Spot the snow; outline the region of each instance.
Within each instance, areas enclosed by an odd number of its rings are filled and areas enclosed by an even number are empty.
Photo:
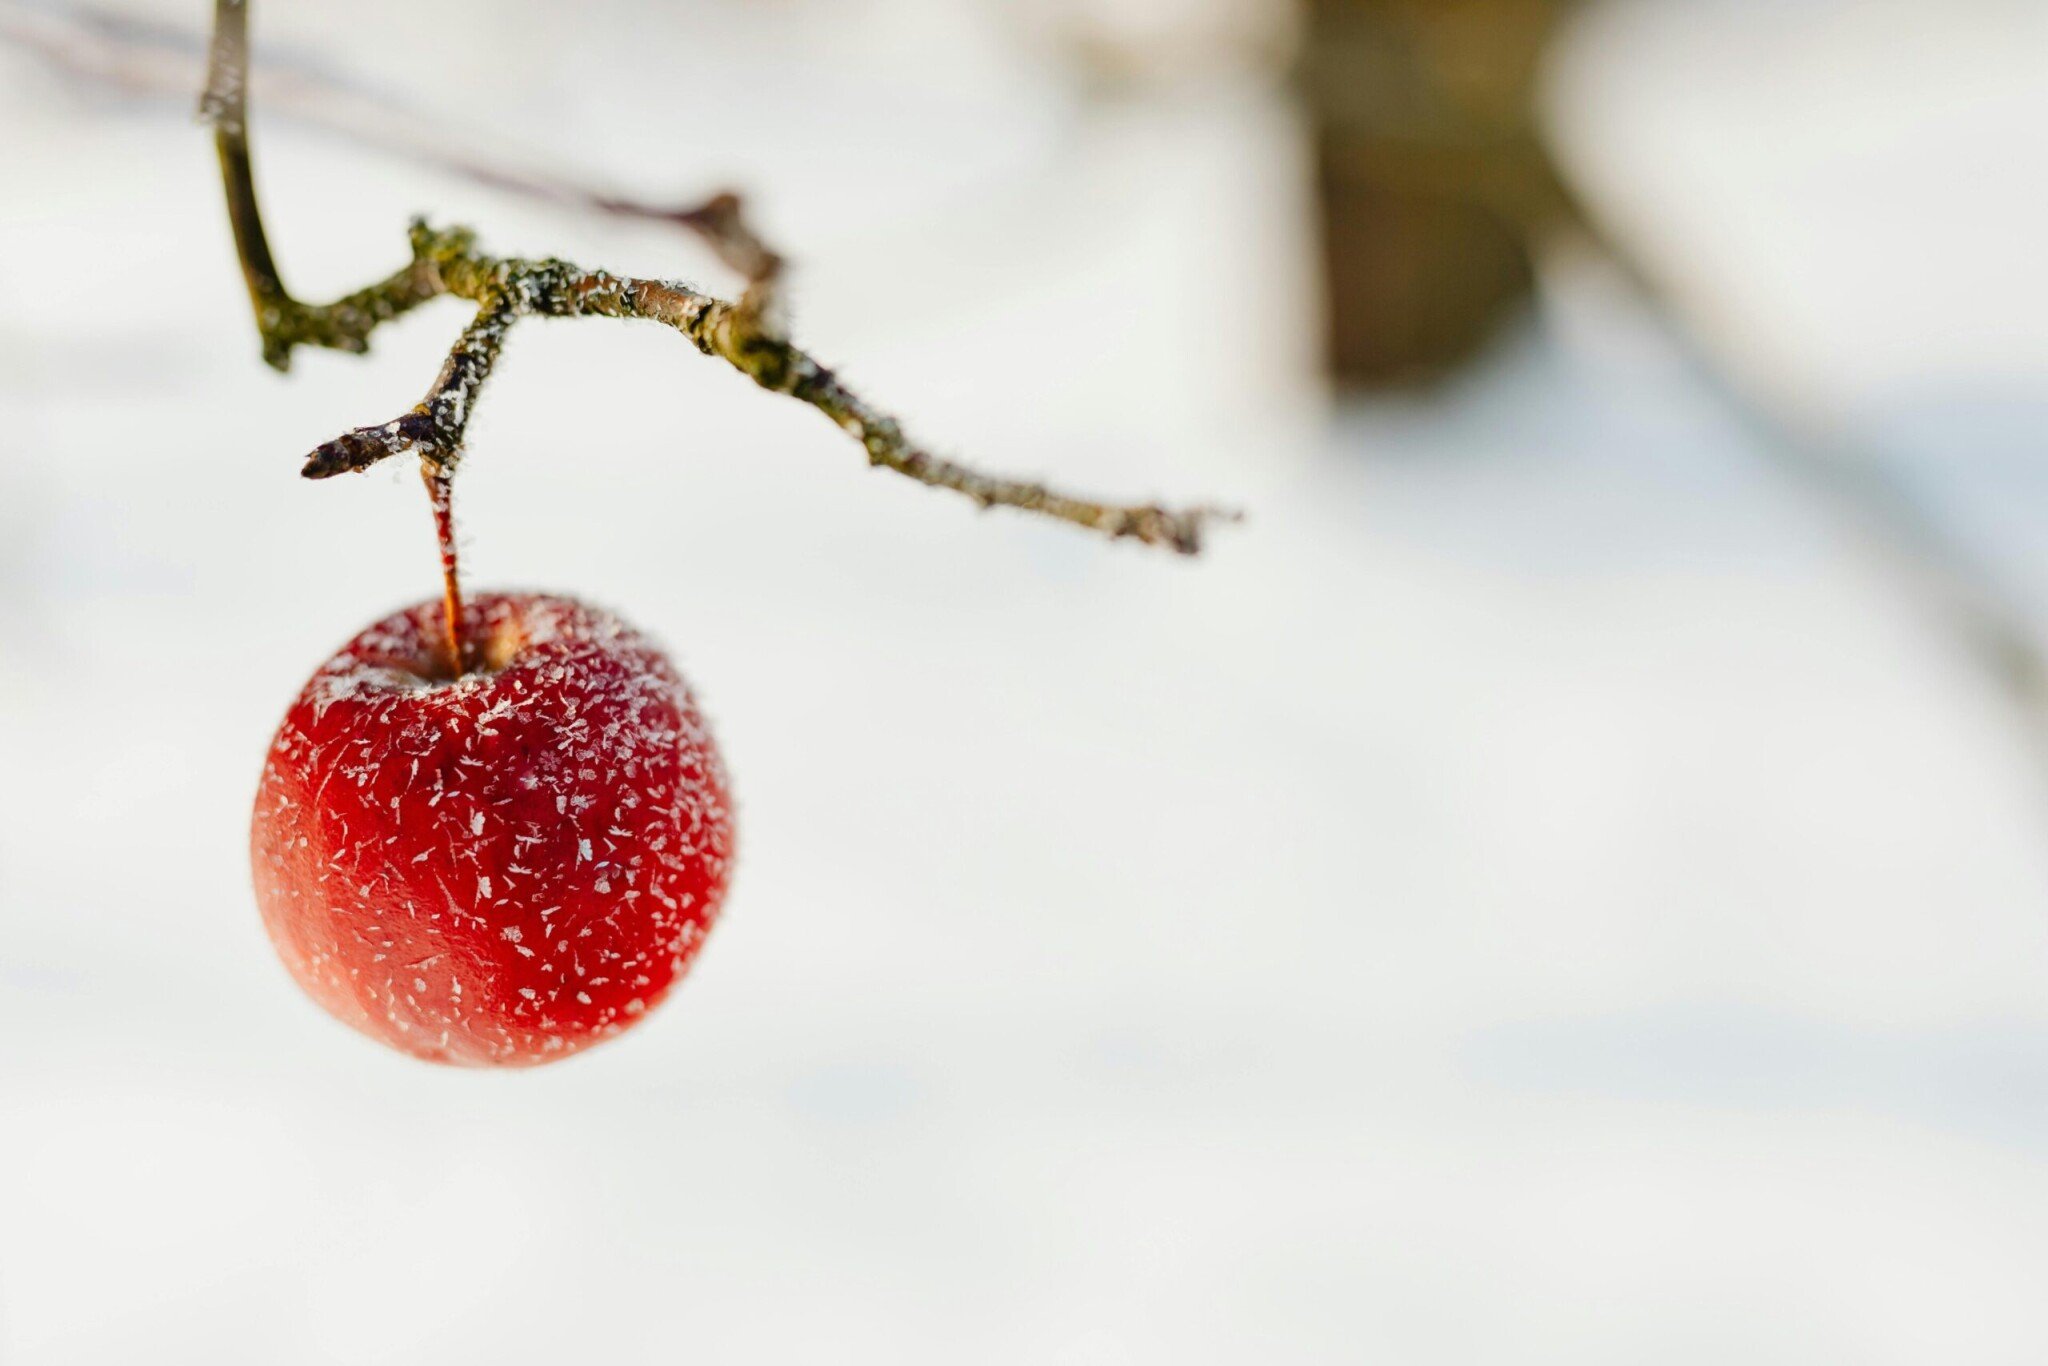
[[[1085,107],[980,7],[920,0],[835,6],[541,6],[462,0],[436,21],[480,30],[433,96],[657,190],[740,184],[790,257],[796,335],[945,452],[1111,494],[1218,497],[1253,514],[1198,564],[972,507],[881,474],[817,415],[759,392],[659,330],[593,322],[522,325],[477,410],[458,503],[474,582],[555,587],[609,603],[669,645],[716,727],[740,801],[736,884],[687,983],[624,1036],[563,1064],[502,1077],[415,1066],[327,1021],[276,967],[249,896],[245,825],[265,744],[306,673],[366,621],[436,589],[431,523],[410,470],[302,484],[307,449],[416,400],[467,313],[437,305],[378,338],[370,358],[304,356],[285,380],[258,364],[201,133],[163,110],[84,102],[0,56],[0,1054],[0,1362],[45,1364],[597,1360],[984,1362],[2028,1362],[2048,1351],[2047,867],[2042,784],[2008,700],[1899,587],[1893,567],[1782,478],[1640,321],[1562,278],[1558,324],[1525,331],[1447,395],[1323,413],[1304,378],[1302,183],[1287,114],[1250,88]],[[1881,51],[1894,6],[1696,6],[1698,30],[1633,29],[1627,118],[1592,117],[1579,155],[1685,181],[1685,160],[1619,140],[1661,126],[1724,152],[1685,217],[1637,220],[1834,409],[1923,451],[1935,406],[2034,460],[2036,293],[1981,287],[1946,303],[1986,324],[1941,374],[1852,285],[1870,259],[1843,232],[1773,233],[1791,198],[1732,177],[1829,115],[1843,82],[1773,85],[1772,127],[1715,141],[1724,107],[1654,103],[1717,42],[1739,70],[1772,71],[1763,11],[1821,12]],[[401,260],[406,214],[476,221],[491,244],[713,282],[717,267],[669,236],[552,216],[261,121],[256,136],[283,270],[309,294],[352,287]],[[258,9],[257,40],[431,90],[395,5]],[[1967,83],[2024,7],[1968,3],[1915,67]],[[1988,548],[2040,544],[2040,507],[1994,483],[1967,503]],[[677,67],[618,61],[623,32],[635,51],[687,53],[691,100],[676,112]],[[1957,278],[1991,278],[2009,221]]]

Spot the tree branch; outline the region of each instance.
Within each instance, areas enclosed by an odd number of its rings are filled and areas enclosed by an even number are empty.
[[[478,307],[422,402],[390,422],[354,430],[313,450],[302,471],[310,479],[361,470],[393,455],[413,451],[444,480],[460,458],[468,420],[510,328],[524,317],[603,317],[657,321],[682,333],[704,354],[725,360],[767,390],[789,395],[817,409],[862,444],[870,463],[990,506],[1012,507],[1186,554],[1198,553],[1207,524],[1236,517],[1219,509],[1105,504],[1054,491],[1040,483],[989,476],[920,448],[907,437],[898,422],[846,388],[832,371],[788,341],[780,294],[783,260],[749,227],[737,196],[723,193],[693,209],[663,210],[569,186],[467,167],[472,177],[608,212],[671,221],[699,235],[747,283],[737,303],[724,301],[674,282],[621,277],[554,259],[499,258],[480,253],[470,230],[412,224],[412,262],[385,279],[329,304],[307,304],[288,293],[271,253],[255,191],[247,128],[247,0],[218,0],[200,116],[213,125],[233,233],[267,363],[287,370],[294,347],[308,345],[361,353],[376,327],[444,293],[472,301]]]
[[[435,464],[452,466],[459,457],[469,415],[511,326],[525,317],[600,317],[658,322],[684,335],[704,354],[724,360],[766,389],[793,397],[819,410],[863,445],[870,462],[929,485],[959,492],[984,507],[1005,506],[1038,513],[1104,533],[1195,554],[1207,521],[1230,516],[1213,509],[1107,505],[1056,492],[1039,483],[991,477],[912,444],[897,422],[845,387],[828,367],[759,326],[743,301],[732,304],[674,282],[623,277],[553,259],[497,258],[479,252],[470,233],[415,222],[412,232],[413,264],[400,276],[479,305],[477,315],[458,340],[428,394],[407,413],[380,425],[356,429],[313,450],[302,473],[316,479],[364,469],[394,455],[413,451]]]
[[[257,324],[265,361],[280,371],[289,369],[291,348],[302,343],[358,353],[367,351],[369,334],[376,326],[435,296],[411,268],[325,306],[308,305],[295,299],[285,287],[268,242],[254,185],[246,115],[248,51],[246,0],[217,0],[206,84],[198,107],[201,119],[212,124],[231,226]]]

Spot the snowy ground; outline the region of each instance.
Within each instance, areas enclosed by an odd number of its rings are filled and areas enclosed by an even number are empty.
[[[319,1016],[271,960],[246,889],[245,814],[268,733],[312,664],[364,622],[434,588],[426,506],[401,471],[313,487],[293,477],[304,449],[413,401],[461,317],[449,303],[391,330],[370,362],[308,355],[288,382],[257,365],[201,134],[154,105],[101,105],[0,58],[0,1363],[16,1363],[989,1362],[2024,1362],[2048,1353],[2048,802],[2008,700],[1907,595],[1883,557],[1786,481],[1643,320],[1568,274],[1553,311],[1444,396],[1324,413],[1307,372],[1300,168],[1284,110],[1235,85],[1087,108],[983,9],[928,1],[693,7],[464,2],[436,22],[485,25],[440,92],[400,53],[389,84],[661,192],[740,180],[798,261],[798,333],[944,447],[1105,492],[1222,496],[1255,516],[1196,565],[962,505],[873,472],[814,414],[759,394],[661,332],[586,322],[523,329],[476,422],[461,502],[475,581],[567,588],[610,604],[672,643],[716,721],[741,797],[741,869],[728,914],[686,987],[636,1035],[559,1068],[508,1076],[442,1072],[383,1053]],[[502,245],[716,281],[687,244],[527,209],[280,126],[259,144],[283,267],[311,295],[387,269],[413,209],[475,220]],[[1797,282],[1866,258],[1816,249],[1803,273],[1769,253],[1800,236],[1744,219],[1747,254],[1701,255],[1702,289],[1767,330],[1771,297],[1798,301],[1797,327],[1758,334],[1838,412],[1925,440],[1936,403],[2016,450],[2041,392],[2039,293],[1987,287],[1973,305],[2005,349],[1917,371],[1844,304],[1837,335],[1887,359],[1845,379]],[[1665,165],[1669,188],[1730,185],[1854,101],[1823,81],[1805,106],[1768,83],[1772,11],[1857,13],[1838,6],[1713,6],[1596,33],[1670,79],[1575,77],[1581,128],[1622,107],[1635,141],[1579,138],[1595,166],[1661,165],[1640,138],[1719,115],[1696,76],[1707,31],[1779,106],[1720,149],[1720,180]],[[361,71],[416,8],[380,3],[258,11],[262,38]],[[2008,548],[2039,540],[2038,469],[2015,457],[1994,508]],[[1953,6],[1978,58],[2028,35],[2022,6]],[[1758,263],[1787,273],[1782,294],[1740,292]]]

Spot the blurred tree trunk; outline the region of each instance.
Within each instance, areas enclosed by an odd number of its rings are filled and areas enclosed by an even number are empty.
[[[1466,360],[1528,300],[1533,286],[1533,239],[1563,211],[1564,196],[1536,127],[1535,90],[1542,49],[1573,0],[1309,0],[1303,76],[1314,130],[1332,370],[1344,382],[1377,385],[1428,381]]]

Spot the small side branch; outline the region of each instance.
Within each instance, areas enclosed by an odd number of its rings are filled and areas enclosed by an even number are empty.
[[[387,457],[411,451],[438,470],[451,472],[460,457],[467,425],[476,398],[497,360],[506,333],[519,314],[512,300],[501,295],[482,303],[470,325],[465,328],[425,398],[410,411],[385,424],[355,429],[313,450],[301,473],[310,479],[365,469]]]

